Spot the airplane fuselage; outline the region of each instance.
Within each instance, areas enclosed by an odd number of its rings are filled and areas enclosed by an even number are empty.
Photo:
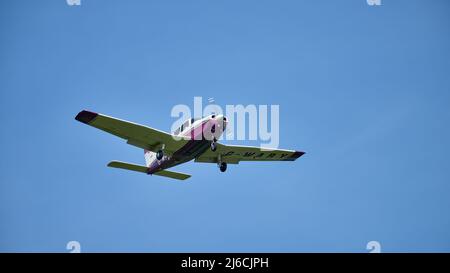
[[[146,164],[148,168],[147,174],[151,174],[192,160],[204,152],[211,147],[211,142],[216,141],[224,131],[227,122],[225,117],[222,115],[212,115],[193,122],[188,128],[184,128],[177,136],[190,139],[185,145],[171,155],[165,155],[160,159],[157,158],[157,153],[151,151],[145,150],[145,154]]]

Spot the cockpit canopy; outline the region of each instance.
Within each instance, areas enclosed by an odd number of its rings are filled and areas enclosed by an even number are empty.
[[[202,119],[200,118],[193,118],[186,120],[184,123],[173,132],[174,135],[178,135],[188,128],[196,121]]]

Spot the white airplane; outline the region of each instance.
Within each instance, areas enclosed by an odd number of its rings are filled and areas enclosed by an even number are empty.
[[[258,147],[217,144],[217,140],[226,128],[227,120],[223,115],[212,115],[199,119],[190,119],[185,122],[172,134],[131,122],[92,112],[83,110],[74,119],[127,140],[128,144],[144,149],[145,166],[117,161],[108,162],[109,167],[118,168],[182,180],[188,179],[190,175],[165,169],[193,160],[205,163],[216,163],[221,172],[225,172],[228,164],[237,164],[241,161],[293,161],[302,156],[305,152],[290,150],[262,150]]]

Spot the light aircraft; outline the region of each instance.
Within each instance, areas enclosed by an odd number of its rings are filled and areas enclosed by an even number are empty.
[[[302,156],[305,152],[290,150],[263,150],[259,147],[227,145],[218,143],[217,140],[226,128],[227,120],[225,116],[213,114],[200,119],[190,119],[185,122],[171,134],[142,125],[89,111],[83,110],[76,115],[76,120],[112,134],[126,140],[128,144],[144,149],[145,166],[117,161],[110,161],[107,166],[129,170],[181,180],[187,179],[191,175],[167,170],[172,167],[192,160],[205,163],[216,163],[221,172],[225,172],[228,164],[237,164],[241,161],[293,161]]]

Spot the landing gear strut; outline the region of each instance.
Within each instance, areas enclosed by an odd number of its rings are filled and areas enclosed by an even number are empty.
[[[226,162],[222,162],[218,164],[219,166],[219,168],[221,172],[225,172],[227,168],[227,164]]]

